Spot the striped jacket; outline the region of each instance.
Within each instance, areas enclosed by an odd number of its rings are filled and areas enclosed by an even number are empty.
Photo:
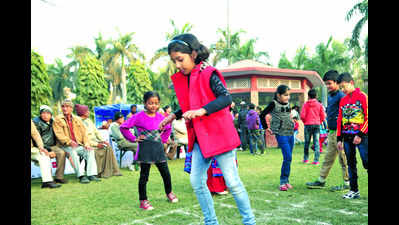
[[[347,95],[341,99],[339,106],[339,112],[337,120],[337,140],[341,141],[348,138],[348,140],[352,138],[356,135],[360,137],[364,136],[368,134],[368,98],[365,93],[361,92],[359,88],[356,88],[352,93]]]

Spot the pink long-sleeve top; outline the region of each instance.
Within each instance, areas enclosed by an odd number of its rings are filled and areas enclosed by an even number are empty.
[[[160,122],[165,118],[161,113],[157,112],[155,116],[156,117],[151,117],[146,114],[144,110],[140,112],[135,114],[127,120],[120,126],[120,130],[122,134],[127,140],[131,142],[135,142],[137,137],[132,134],[129,129],[135,126],[136,126],[137,129],[140,134],[141,132],[142,131],[147,130],[151,131],[152,130],[158,130]],[[162,143],[166,143],[171,133],[171,124],[169,124],[165,126],[164,130],[161,134],[161,137]]]

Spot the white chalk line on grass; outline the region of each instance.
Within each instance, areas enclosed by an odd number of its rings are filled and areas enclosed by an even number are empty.
[[[148,223],[146,221],[154,219],[161,217],[167,216],[168,215],[177,213],[181,214],[195,217],[199,218],[202,216],[196,215],[198,214],[188,212],[182,209],[185,209],[183,208],[179,209],[178,209],[167,212],[168,213],[159,214],[149,217],[142,219],[134,220],[128,223],[123,223],[119,225],[139,224],[152,225],[154,224]]]

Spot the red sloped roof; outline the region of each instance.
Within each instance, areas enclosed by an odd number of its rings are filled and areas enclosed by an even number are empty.
[[[302,70],[288,69],[274,68],[270,67],[265,64],[251,60],[242,60],[220,70],[224,77],[232,77],[236,76],[249,74],[262,75],[268,75],[277,76],[306,78],[310,82],[311,82],[313,86],[323,86],[324,82],[320,76],[316,71]]]

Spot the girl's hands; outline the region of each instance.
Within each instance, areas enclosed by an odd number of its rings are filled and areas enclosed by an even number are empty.
[[[145,136],[143,135],[141,135],[136,138],[136,142],[142,142],[145,138]]]
[[[184,119],[186,120],[190,120],[195,118],[201,116],[205,115],[207,112],[204,108],[201,108],[197,110],[192,110],[186,111],[183,115]]]
[[[177,116],[173,113],[172,113],[162,121],[161,122],[159,125],[159,129],[162,131],[163,131],[165,126],[173,121],[176,117]]]

